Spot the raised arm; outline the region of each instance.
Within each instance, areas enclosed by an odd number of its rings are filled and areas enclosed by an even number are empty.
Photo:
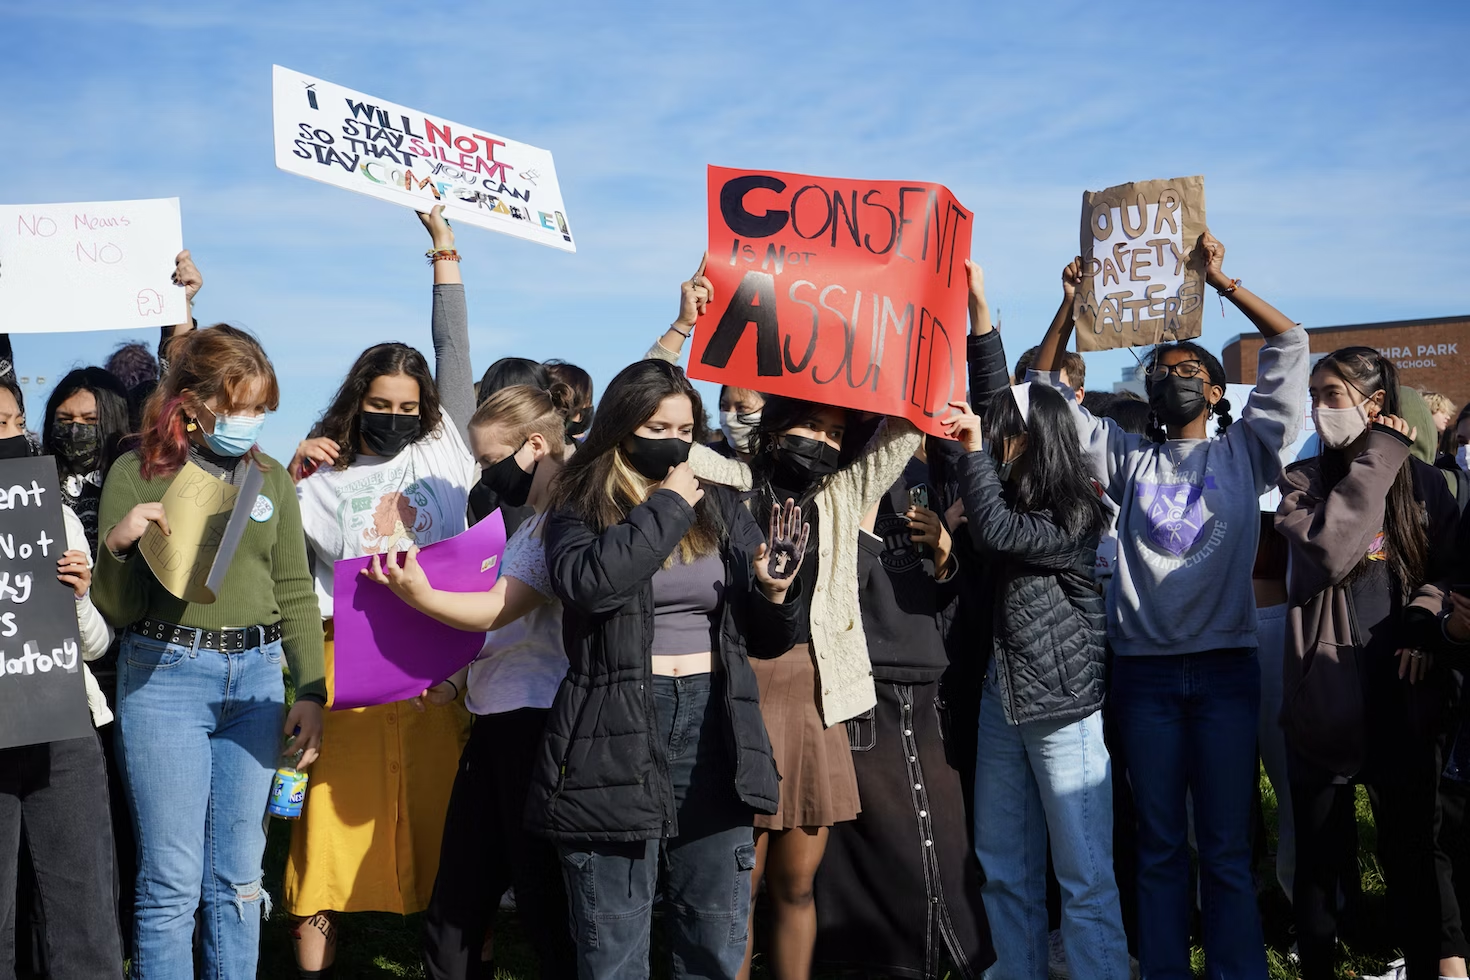
[[[657,359],[677,364],[682,354],[684,343],[691,335],[698,317],[704,313],[713,299],[713,284],[704,274],[709,256],[705,253],[694,275],[681,285],[681,297],[679,314],[659,339],[645,354],[643,359]]]
[[[443,205],[438,205],[428,214],[417,215],[431,236],[432,246],[429,255],[433,268],[433,302],[431,329],[435,355],[436,384],[443,409],[453,421],[468,445],[468,424],[476,406],[474,393],[469,340],[467,308],[453,229],[443,214]]]
[[[1204,262],[1206,267],[1206,282],[1238,308],[1267,338],[1284,334],[1298,325],[1281,313],[1263,299],[1242,286],[1240,279],[1232,279],[1223,273],[1223,262],[1226,247],[1207,231],[1200,236],[1195,254],[1198,260]]]
[[[1082,450],[1091,464],[1094,476],[1113,500],[1121,505],[1122,488],[1119,481],[1127,455],[1141,447],[1144,437],[1122,431],[1108,419],[1097,418],[1077,403],[1074,392],[1060,381],[1062,358],[1073,329],[1073,302],[1076,288],[1081,280],[1081,259],[1077,256],[1062,272],[1063,299],[1039,349],[1035,365],[1026,378],[1016,380],[1044,384],[1063,392],[1077,429]]]
[[[192,302],[203,285],[202,275],[193,260],[190,251],[186,249],[176,256],[176,268],[172,278],[173,283],[185,291],[186,306],[185,315],[181,323],[161,327],[158,354],[160,377],[167,371],[169,350],[174,340],[198,328],[192,313]]]
[[[1079,255],[1062,271],[1063,299],[1040,344],[1034,364],[1035,369],[1042,372],[1060,372],[1063,366],[1063,357],[1075,326],[1074,307],[1076,289],[1082,280],[1082,261]],[[1017,383],[1028,379],[1016,378]]]
[[[1039,568],[1062,570],[1076,566],[1089,544],[1069,534],[1055,523],[1034,515],[1017,512],[1006,503],[1001,494],[1001,485],[994,461],[984,449],[981,420],[965,403],[955,402],[956,415],[945,422],[951,436],[967,450],[956,465],[971,540],[977,552],[1003,554]]]
[[[967,355],[970,388],[969,397],[976,414],[983,418],[994,393],[1010,384],[1005,353],[1000,332],[993,328],[984,289],[983,270],[976,264],[967,260],[966,267],[969,290],[969,313],[971,328],[967,343]]]

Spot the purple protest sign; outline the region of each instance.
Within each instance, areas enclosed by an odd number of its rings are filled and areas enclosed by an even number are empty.
[[[332,709],[343,709],[383,704],[414,697],[471,663],[483,647],[485,633],[459,631],[409,607],[385,586],[374,583],[361,574],[372,559],[365,557],[336,561],[334,568],[334,675]],[[499,510],[458,536],[421,548],[416,559],[436,589],[455,592],[486,592],[496,583],[506,542],[504,519]]]

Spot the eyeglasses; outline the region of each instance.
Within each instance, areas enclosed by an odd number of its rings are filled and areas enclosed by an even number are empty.
[[[1182,379],[1193,379],[1205,373],[1205,368],[1201,360],[1187,360],[1171,365],[1166,365],[1162,363],[1155,364],[1148,373],[1148,379],[1155,382],[1162,381],[1171,374]]]

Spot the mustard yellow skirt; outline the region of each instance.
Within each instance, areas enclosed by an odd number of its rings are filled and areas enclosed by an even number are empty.
[[[288,914],[304,918],[320,911],[417,913],[427,907],[437,872],[444,821],[460,755],[469,735],[470,717],[462,702],[437,707],[426,703],[422,712],[406,701],[387,705],[325,713],[322,754],[311,770],[303,815],[293,826],[289,858],[284,877],[284,900]],[[333,679],[333,648],[329,623],[326,661],[329,690]]]

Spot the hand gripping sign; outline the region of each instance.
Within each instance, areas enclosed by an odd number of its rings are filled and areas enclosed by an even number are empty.
[[[715,300],[696,324],[688,373],[693,378],[909,419],[920,429],[939,436],[948,401],[964,397],[966,378],[967,286],[964,262],[969,256],[973,217],[944,186],[933,183],[853,180],[711,167],[708,172],[709,256],[705,274],[713,283]]]

